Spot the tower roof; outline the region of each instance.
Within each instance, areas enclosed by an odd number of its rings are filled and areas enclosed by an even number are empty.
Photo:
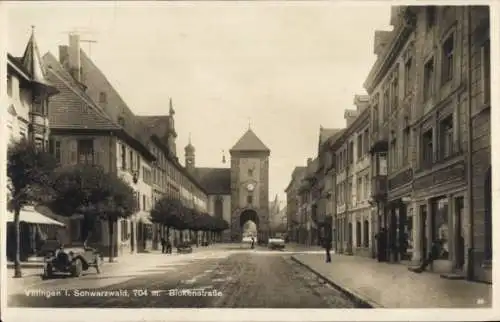
[[[54,87],[47,80],[43,71],[42,63],[38,47],[35,38],[34,32],[34,28],[32,25],[32,32],[21,60],[23,66],[30,74],[34,82],[50,87]]]
[[[194,153],[195,151],[195,149],[191,142],[191,134],[189,134],[189,141],[187,146],[186,144],[185,151],[187,153]]]
[[[247,131],[237,142],[231,149],[230,152],[240,151],[263,152],[270,152],[269,148],[263,143],[251,129],[248,129]]]

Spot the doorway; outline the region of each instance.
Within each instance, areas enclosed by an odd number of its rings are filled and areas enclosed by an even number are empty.
[[[135,227],[134,222],[131,222],[131,232],[130,236],[131,248],[131,252],[134,252],[135,250]]]
[[[420,208],[420,225],[419,229],[420,239],[420,248],[422,252],[422,260],[424,260],[427,256],[427,244],[428,240],[427,231],[427,205],[421,205]]]
[[[456,269],[462,272],[465,262],[465,234],[464,229],[465,231],[464,222],[464,197],[455,198],[455,206],[456,228],[456,237],[455,241],[456,249]]]

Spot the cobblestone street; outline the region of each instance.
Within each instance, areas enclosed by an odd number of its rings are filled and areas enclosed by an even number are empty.
[[[220,307],[243,308],[346,308],[353,307],[352,303],[337,291],[316,278],[314,274],[290,259],[290,254],[260,249],[255,251],[247,250],[221,252],[213,256],[205,256],[176,263],[161,265],[126,275],[89,274],[79,279],[63,278],[44,283],[9,296],[9,306],[24,307],[99,307],[114,308],[118,307],[137,308],[141,307],[160,308],[172,307],[179,308],[198,308]],[[170,290],[176,290],[180,292],[188,290],[199,290],[198,294],[172,294]],[[115,294],[100,295],[95,291],[114,291]],[[210,296],[212,291],[220,292],[222,296]],[[87,294],[83,291],[96,292]]]

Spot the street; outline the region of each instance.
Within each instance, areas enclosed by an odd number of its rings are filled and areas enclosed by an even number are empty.
[[[130,308],[212,308],[216,307],[239,308],[347,308],[354,307],[352,303],[328,285],[317,279],[315,275],[305,268],[293,262],[290,258],[290,253],[259,248],[255,250],[244,249],[222,250],[212,253],[188,257],[184,260],[176,260],[169,264],[164,263],[132,272],[103,272],[100,276],[92,272],[79,278],[61,278],[40,282],[14,294],[10,293],[8,305],[12,307],[73,307]],[[165,256],[160,254],[153,254],[159,256]]]

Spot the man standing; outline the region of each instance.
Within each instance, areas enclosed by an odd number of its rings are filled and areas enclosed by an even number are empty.
[[[253,235],[251,238],[251,249],[255,249],[254,248],[255,239]]]
[[[330,263],[331,261],[331,254],[330,254],[332,247],[332,243],[331,238],[327,238],[329,237],[325,238],[324,245],[326,252],[326,263]]]

